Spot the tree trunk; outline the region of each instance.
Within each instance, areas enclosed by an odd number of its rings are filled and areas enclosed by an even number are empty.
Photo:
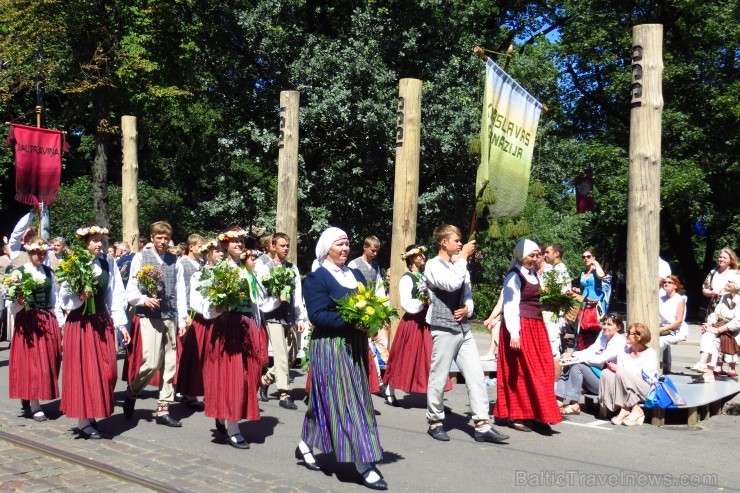
[[[96,130],[96,149],[92,169],[93,203],[95,223],[102,227],[110,227],[110,222],[109,210],[108,206],[109,200],[107,185],[109,144],[109,123],[107,119],[108,105],[108,87],[100,86],[95,89],[93,95],[93,107]]]

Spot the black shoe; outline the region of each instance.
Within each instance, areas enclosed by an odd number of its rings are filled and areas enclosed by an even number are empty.
[[[188,401],[183,400],[182,403],[184,403],[187,408],[196,411],[203,411],[204,409],[204,404],[196,398],[192,398],[187,400]]]
[[[314,462],[310,462],[306,461],[306,456],[313,456],[312,452],[302,453],[297,445],[295,451],[295,455],[296,459],[303,461],[303,465],[308,469],[313,471],[317,471],[321,470],[321,468],[317,461],[316,461],[314,457]]]
[[[392,406],[392,407],[396,407],[397,405],[397,400],[395,396],[391,395],[386,395],[384,400],[386,404]]]
[[[444,430],[443,426],[438,426],[434,427],[429,427],[427,433],[433,438],[440,441],[449,441],[450,439],[448,435]]]
[[[533,431],[540,434],[549,436],[555,433],[550,425],[546,423],[540,421],[533,420],[526,423],[530,428]]]
[[[25,411],[30,411],[30,400],[24,399],[22,399],[21,402],[22,410]]]
[[[221,423],[217,418],[215,421],[215,425],[216,429],[219,433],[223,435],[227,435],[227,430],[225,424]]]
[[[125,399],[123,405],[123,409],[124,415],[126,419],[131,420],[134,412],[136,399],[130,397],[129,393],[127,390]]]
[[[380,475],[380,473],[374,468],[370,468],[361,476],[363,485],[369,489],[378,490],[387,490],[388,486],[387,482],[381,477],[376,481],[372,482],[367,481],[366,476],[369,472],[373,471]]]
[[[475,441],[480,442],[485,442],[496,443],[498,444],[503,443],[510,438],[508,435],[503,434],[492,428],[491,428],[485,432],[475,431],[474,436]]]
[[[171,417],[170,414],[164,414],[156,416],[156,423],[170,427],[182,427],[181,422]]]
[[[269,385],[261,384],[260,383],[260,387],[258,396],[260,401],[264,402],[268,402],[269,399],[268,394]]]
[[[293,400],[290,396],[284,396],[280,398],[279,402],[279,406],[286,409],[293,410],[297,409],[297,407]]]
[[[381,397],[385,397],[386,394],[387,384],[383,384],[379,386],[381,387],[380,388],[376,395],[380,396]]]
[[[235,448],[240,449],[249,449],[250,445],[240,434],[236,434],[229,437],[227,441],[229,445]]]
[[[80,437],[85,439],[87,440],[89,439],[98,440],[102,438],[101,434],[94,428],[91,425],[81,430],[80,429],[78,433]],[[85,429],[89,429],[93,431],[89,432],[86,432]]]
[[[518,431],[527,432],[531,432],[532,430],[531,428],[522,422],[516,421],[510,421],[508,426]]]

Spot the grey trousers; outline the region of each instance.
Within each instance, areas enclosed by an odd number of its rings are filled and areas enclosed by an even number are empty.
[[[566,400],[579,401],[582,389],[584,389],[591,394],[598,394],[600,381],[596,374],[591,370],[590,366],[583,363],[578,363],[571,366],[568,370],[563,372],[556,385],[556,396]]]
[[[426,417],[429,422],[441,421],[445,418],[444,405],[444,389],[450,370],[452,362],[456,363],[465,380],[471,409],[473,421],[489,420],[488,396],[484,381],[484,375],[477,346],[471,332],[454,332],[449,329],[432,326],[431,331],[433,346],[427,396],[427,410]]]

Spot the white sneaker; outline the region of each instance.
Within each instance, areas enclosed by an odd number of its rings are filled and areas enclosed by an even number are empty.
[[[705,373],[708,369],[707,365],[703,363],[696,363],[695,365],[689,368],[690,370],[695,371],[701,373]]]
[[[715,382],[715,378],[713,373],[705,373],[702,378],[705,383]]]

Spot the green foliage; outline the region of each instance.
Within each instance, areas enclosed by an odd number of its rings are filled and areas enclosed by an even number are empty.
[[[501,288],[500,286],[496,286],[484,283],[475,283],[473,287],[472,293],[474,305],[474,315],[476,320],[485,320],[489,315],[497,303]]]

